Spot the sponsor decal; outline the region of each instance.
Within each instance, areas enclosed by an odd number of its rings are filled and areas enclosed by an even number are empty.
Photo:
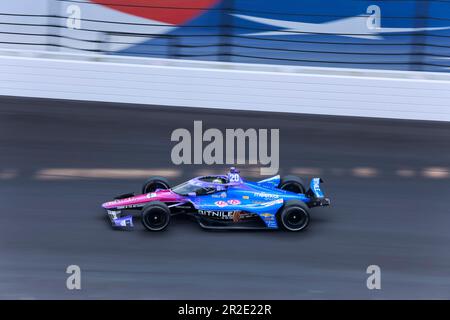
[[[269,199],[277,199],[280,197],[277,195],[264,192],[255,192],[253,195],[256,197],[264,198]]]
[[[314,178],[312,181],[312,188],[316,196],[320,198],[321,197],[323,197],[323,194],[320,188],[320,178]]]
[[[204,216],[206,216],[212,218],[216,218],[224,220],[233,220],[233,222],[238,222],[245,219],[252,218],[253,214],[246,212],[238,210],[236,211],[232,211],[210,210],[198,210],[198,214]]]
[[[267,227],[272,228],[276,228],[277,226],[276,222],[274,221],[268,221],[267,223]]]
[[[278,200],[274,200],[266,203],[265,205],[269,206],[277,204],[283,203],[283,199],[276,199]]]
[[[126,209],[139,208],[144,206],[146,204],[131,204],[129,205],[117,206],[116,209],[121,209],[119,210]]]
[[[217,193],[212,195],[213,198],[225,198],[227,197],[227,193],[225,192],[221,192],[223,193],[217,194]]]
[[[217,201],[216,200],[215,205],[220,207],[224,207],[228,205],[227,202],[220,200],[221,201]]]
[[[263,219],[267,221],[274,220],[274,215],[270,213],[265,213],[261,214],[261,217],[265,218]]]
[[[246,200],[250,199],[248,198],[250,197],[246,195],[245,194],[242,198]]]
[[[116,219],[120,216],[117,215],[120,214],[120,211],[115,211],[107,210],[108,214],[112,220]]]
[[[260,215],[265,218],[269,217],[273,217],[273,214],[269,213],[264,213]]]
[[[156,193],[152,192],[153,193],[148,193],[147,196],[147,198],[152,198],[156,197]]]
[[[122,227],[131,227],[133,226],[132,222],[132,218],[129,216],[123,218],[119,218],[115,220],[114,219],[115,226]]]
[[[200,210],[197,212],[201,215],[216,218],[222,219],[229,220],[233,219],[233,215],[234,211],[223,211],[205,210]]]
[[[240,200],[235,199],[231,199],[226,202],[230,205],[238,205],[242,203],[239,201]]]

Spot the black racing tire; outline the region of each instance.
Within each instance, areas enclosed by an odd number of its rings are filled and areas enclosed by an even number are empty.
[[[162,177],[151,177],[143,184],[142,189],[142,194],[153,192],[158,189],[169,189],[170,187],[168,180]]]
[[[170,221],[170,217],[171,215],[170,210],[166,204],[162,202],[158,201],[154,201],[147,205],[142,209],[141,218],[143,224],[146,229],[150,231],[161,231],[165,229],[168,225]]]
[[[296,232],[303,230],[309,225],[310,220],[309,211],[307,205],[303,202],[299,200],[288,200],[285,204],[280,210],[277,216],[278,218],[278,222],[282,227],[284,229],[289,231]]]
[[[296,176],[292,175],[288,175],[281,178],[278,188],[284,190],[296,193],[300,193],[304,194],[307,190],[304,181],[300,178]]]

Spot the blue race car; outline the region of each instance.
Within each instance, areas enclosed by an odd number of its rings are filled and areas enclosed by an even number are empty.
[[[287,176],[282,178],[278,175],[267,179],[256,182],[244,181],[239,174],[238,169],[232,168],[227,175],[215,175],[198,177],[171,188],[165,178],[159,177],[151,178],[144,184],[141,195],[125,194],[117,197],[112,201],[104,203],[102,207],[106,210],[113,227],[120,228],[128,228],[133,226],[133,215],[123,215],[124,210],[132,209],[141,211],[141,220],[146,229],[153,231],[162,231],[168,226],[171,216],[178,214],[186,214],[194,217],[203,228],[214,229],[282,229],[290,231],[299,231],[305,229],[310,222],[309,209],[318,206],[328,206],[331,202],[324,195],[320,187],[321,178],[313,178],[307,187],[301,179],[295,176]]]

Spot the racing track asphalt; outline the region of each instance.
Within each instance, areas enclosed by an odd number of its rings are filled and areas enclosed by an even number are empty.
[[[447,171],[450,163],[450,124],[446,123],[285,114],[119,105],[96,103],[2,97],[0,101],[0,299],[62,298],[67,299],[89,298],[210,299],[343,299],[356,298],[381,299],[450,298],[450,212],[449,208],[450,182],[448,175],[432,174],[435,166]],[[206,165],[176,166],[170,162],[170,133],[177,128],[192,128],[194,120],[202,120],[205,128],[280,128],[281,173],[289,173],[298,167],[319,169],[325,182],[324,190],[332,198],[332,207],[313,210],[310,229],[300,233],[253,231],[206,231],[185,218],[174,219],[165,233],[147,233],[138,220],[134,231],[113,231],[99,205],[119,193],[140,190],[141,179],[74,178],[70,179],[38,179],[36,173],[45,168],[163,168],[180,171],[180,175],[171,179],[174,183],[186,180]],[[82,272],[82,290],[66,290],[66,266],[80,265]],[[366,269],[370,264],[382,267],[381,290],[368,290]]]

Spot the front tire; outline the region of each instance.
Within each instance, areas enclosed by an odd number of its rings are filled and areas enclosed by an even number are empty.
[[[142,222],[145,228],[150,231],[161,231],[165,229],[168,225],[170,221],[170,210],[166,204],[162,202],[158,201],[154,201],[149,204],[143,208],[141,216]]]
[[[170,188],[168,180],[162,177],[150,177],[143,185],[142,190],[142,194],[144,194],[156,191],[158,189],[168,189]]]
[[[297,200],[288,200],[282,208],[278,216],[278,222],[284,229],[289,231],[296,232],[303,230],[309,225],[310,218],[308,208],[304,202]]]

